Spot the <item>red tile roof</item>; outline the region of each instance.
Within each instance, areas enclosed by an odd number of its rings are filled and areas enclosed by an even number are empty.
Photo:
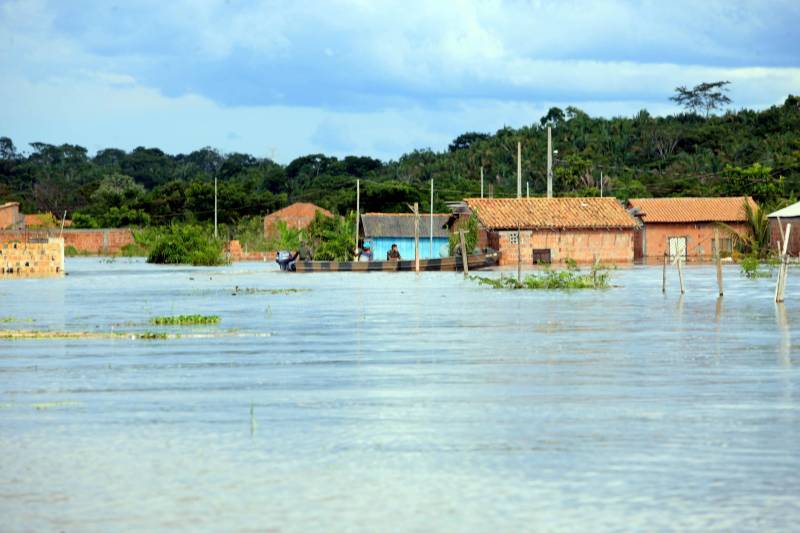
[[[637,225],[634,220],[615,198],[577,198],[566,197],[562,198],[526,198],[482,199],[474,198],[465,200],[470,209],[476,212],[479,220],[486,229],[515,229],[519,226],[524,229],[547,228],[633,228]]]
[[[265,217],[268,220],[292,218],[300,218],[304,217],[313,218],[316,211],[321,211],[326,216],[332,216],[331,212],[311,203],[304,203],[298,202],[270,214]]]
[[[741,222],[746,221],[744,206],[745,199],[755,208],[756,204],[751,197],[688,197],[686,198],[652,198],[630,199],[628,203],[629,207],[638,209],[644,223],[678,223],[701,222]]]

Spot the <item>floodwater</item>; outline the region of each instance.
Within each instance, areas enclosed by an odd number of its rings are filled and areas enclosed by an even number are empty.
[[[286,274],[263,262],[216,268],[163,267],[125,259],[110,262],[83,258],[66,260],[70,276],[60,279],[0,282],[0,315],[17,321],[0,323],[0,329],[106,332],[164,331],[184,336],[159,340],[122,338],[0,340],[0,528],[4,531],[170,531],[178,529],[218,531],[643,530],[790,530],[800,524],[800,274],[790,272],[786,306],[773,303],[774,280],[746,280],[735,266],[725,266],[726,296],[718,301],[713,267],[686,268],[687,293],[680,298],[676,271],[670,269],[666,296],[661,293],[661,268],[637,267],[614,270],[611,282],[622,287],[600,291],[504,291],[479,286],[455,273]],[[220,315],[219,326],[163,327],[148,325],[152,316],[192,313]],[[233,292],[239,289],[310,289],[293,293]]]

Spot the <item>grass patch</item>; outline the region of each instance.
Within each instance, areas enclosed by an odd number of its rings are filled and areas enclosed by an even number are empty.
[[[767,270],[762,269],[762,263],[759,258],[753,255],[749,255],[744,257],[740,260],[741,274],[749,279],[770,278],[772,277],[773,270],[777,265],[778,261],[766,261]]]
[[[64,249],[64,253],[66,257],[76,257],[89,256],[93,253],[86,251],[80,251],[72,245],[67,245]]]
[[[18,340],[31,339],[60,340],[83,339],[158,339],[177,338],[177,335],[169,335],[162,333],[145,332],[141,333],[103,332],[68,331],[26,330],[0,330],[0,340]]]
[[[146,247],[139,243],[132,243],[121,247],[120,252],[121,257],[145,257],[148,255],[148,251]]]
[[[56,408],[72,407],[81,406],[80,402],[72,401],[60,401],[56,402],[47,402],[35,403],[31,405],[34,409],[39,410],[46,410]]]
[[[546,270],[540,273],[528,274],[519,281],[515,277],[505,276],[498,278],[490,278],[478,276],[470,276],[470,278],[482,285],[486,285],[496,289],[604,289],[610,287],[609,281],[610,275],[606,268],[594,267],[589,273],[583,273],[576,269],[572,268],[560,271]]]
[[[152,317],[149,323],[156,325],[201,325],[218,324],[220,321],[220,317],[216,315],[202,315],[194,314],[192,315],[162,316]]]

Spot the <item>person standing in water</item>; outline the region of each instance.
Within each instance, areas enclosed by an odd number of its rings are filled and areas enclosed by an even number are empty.
[[[401,261],[401,256],[398,249],[397,244],[392,244],[390,249],[387,253],[387,260]]]

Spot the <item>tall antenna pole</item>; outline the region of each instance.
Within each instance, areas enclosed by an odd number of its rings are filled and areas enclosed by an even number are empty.
[[[553,187],[552,156],[553,154],[552,149],[552,145],[551,128],[552,127],[548,126],[547,131],[547,197],[552,199],[553,193]]]
[[[433,209],[434,184],[433,179],[431,179],[430,204],[430,228],[429,241],[430,251],[429,258],[432,259],[433,257],[433,228],[434,224]]]
[[[521,198],[522,194],[521,165],[521,142],[518,141],[517,152],[517,198]]]
[[[355,224],[355,248],[358,249],[359,226],[360,224],[360,181],[361,180],[357,179],[357,196]]]
[[[218,238],[218,211],[217,188],[217,178],[215,175],[214,182],[214,233],[215,239]]]
[[[480,192],[480,197],[484,199],[484,169],[482,165],[480,168],[480,187],[481,185]]]
[[[526,181],[526,198],[529,198],[530,196],[529,185],[529,181]]]

